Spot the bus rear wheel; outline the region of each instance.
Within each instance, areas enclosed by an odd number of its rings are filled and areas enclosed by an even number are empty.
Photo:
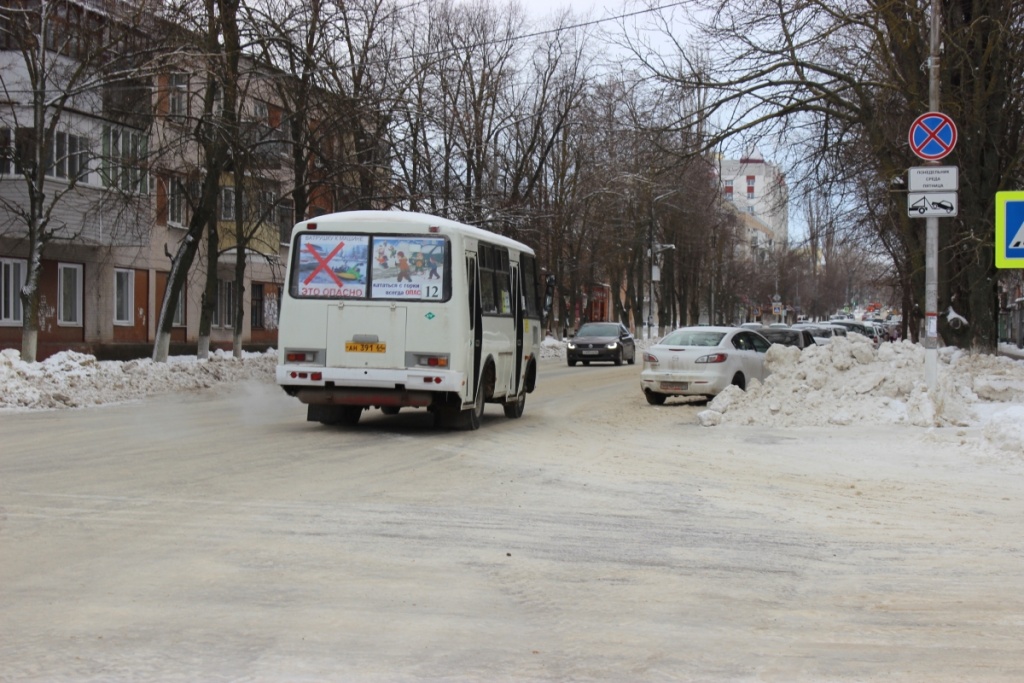
[[[360,418],[363,408],[359,406],[315,405],[308,406],[307,419],[310,421],[317,421],[325,425],[334,425],[353,426],[357,424]]]
[[[470,431],[479,429],[484,409],[485,402],[482,387],[477,390],[475,399],[472,407],[461,412],[459,425],[462,429]]]
[[[516,419],[522,416],[525,407],[526,393],[525,388],[520,394],[511,401],[504,403],[503,407],[505,416],[509,418]]]

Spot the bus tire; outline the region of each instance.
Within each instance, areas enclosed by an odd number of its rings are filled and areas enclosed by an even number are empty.
[[[524,411],[526,396],[526,392],[524,389],[514,400],[504,403],[503,407],[505,416],[512,419],[517,419],[521,417]]]
[[[464,430],[471,431],[479,429],[484,409],[485,402],[482,387],[477,390],[475,399],[472,407],[461,412],[460,417],[460,427]]]
[[[315,405],[308,406],[308,419],[311,421],[317,421],[324,425],[334,426],[335,425],[354,426],[358,423],[362,410],[362,406],[351,406]]]
[[[400,411],[400,406],[382,406],[381,409],[382,413],[389,416],[398,415]]]
[[[341,409],[339,418],[337,424],[348,426],[355,426],[359,421],[363,408],[360,406],[343,406]]]

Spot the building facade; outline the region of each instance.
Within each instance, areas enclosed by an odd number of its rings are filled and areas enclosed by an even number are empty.
[[[188,233],[198,183],[203,175],[200,145],[189,136],[203,108],[207,71],[186,59],[168,60],[165,68],[144,77],[100,80],[92,87],[65,80],[86,57],[83,41],[67,37],[112,20],[91,3],[64,2],[59,28],[43,21],[48,86],[71,93],[56,105],[33,100],[39,66],[15,39],[17,30],[6,17],[0,29],[0,77],[5,92],[15,95],[0,104],[0,348],[20,349],[27,313],[20,297],[33,258],[39,259],[38,361],[65,349],[111,358],[146,357],[153,348],[173,255]],[[293,157],[283,129],[284,109],[270,84],[279,74],[269,74],[250,62],[240,87],[241,128],[252,140],[244,160],[236,153],[220,174],[220,194],[214,222],[216,239],[204,238],[174,312],[171,353],[195,353],[208,271],[215,269],[216,282],[209,340],[212,348],[233,348],[235,299],[242,293],[244,315],[239,337],[243,346],[259,349],[277,345],[277,314],[295,211],[288,195],[295,179]],[[326,213],[329,194],[320,193],[308,212]],[[236,286],[239,253],[244,254],[245,268],[241,289]],[[41,253],[32,248],[41,235],[46,241]]]
[[[786,246],[788,242],[788,206],[789,198],[785,175],[778,166],[766,161],[756,148],[740,159],[720,159],[719,164],[719,173],[723,197],[741,215],[746,233],[746,249],[753,258],[760,252]]]

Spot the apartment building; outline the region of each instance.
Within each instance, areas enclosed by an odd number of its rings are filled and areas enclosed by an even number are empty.
[[[778,166],[766,161],[760,151],[755,148],[739,159],[720,159],[719,164],[719,173],[723,197],[742,216],[746,239],[745,252],[755,258],[760,253],[788,244],[788,190],[784,174]]]
[[[171,265],[171,257],[186,237],[202,169],[199,144],[189,135],[202,111],[206,72],[186,58],[167,60],[164,68],[140,78],[96,79],[94,88],[65,80],[96,46],[87,36],[110,35],[97,29],[112,20],[95,2],[69,2],[40,25],[51,75],[48,86],[74,93],[41,107],[32,94],[39,92],[37,54],[27,55],[8,16],[0,25],[0,79],[7,98],[0,103],[0,349],[21,347],[26,315],[20,296],[33,257],[31,235],[46,234],[47,241],[40,258],[37,360],[63,350],[76,350],[114,358],[147,356],[152,348]],[[245,256],[243,346],[259,348],[276,345],[277,308],[288,254],[287,238],[295,218],[289,194],[294,184],[294,164],[283,128],[284,109],[275,97],[269,72],[249,63],[240,87],[242,127],[252,138],[254,152],[246,155],[244,172],[239,157],[221,172],[215,234],[218,253],[209,254],[210,239],[204,239],[174,313],[171,353],[195,353],[208,270],[215,269],[216,285],[210,340],[212,348],[232,348],[238,251]],[[311,213],[330,211],[329,194],[312,192]]]

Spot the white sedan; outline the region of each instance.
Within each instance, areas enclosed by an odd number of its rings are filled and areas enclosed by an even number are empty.
[[[764,364],[765,354],[771,344],[755,330],[730,327],[684,327],[671,332],[643,354],[644,365],[641,375],[641,388],[650,404],[662,405],[668,396],[715,396],[731,384],[745,390],[749,379],[763,380],[766,374]]]

